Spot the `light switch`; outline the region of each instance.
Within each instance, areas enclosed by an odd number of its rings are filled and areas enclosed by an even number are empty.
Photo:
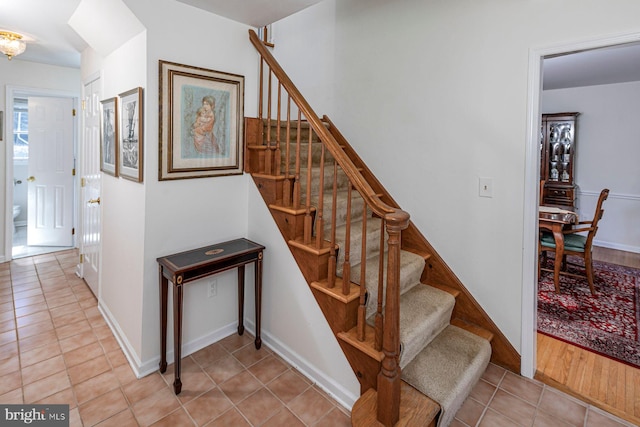
[[[492,198],[493,187],[492,178],[486,178],[480,177],[479,180],[479,196],[481,197],[485,197]]]

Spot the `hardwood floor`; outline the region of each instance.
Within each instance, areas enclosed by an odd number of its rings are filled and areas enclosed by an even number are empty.
[[[537,368],[536,379],[570,394],[635,424],[640,426],[640,369],[610,359],[544,335],[537,334]],[[594,247],[593,259],[636,268],[640,268],[640,254],[598,247]]]

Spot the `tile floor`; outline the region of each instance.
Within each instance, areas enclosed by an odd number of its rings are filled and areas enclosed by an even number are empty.
[[[252,337],[232,335],[183,359],[183,391],[175,397],[170,384],[173,380],[172,364],[164,375],[157,372],[137,380],[111,331],[98,311],[96,300],[83,281],[75,276],[76,251],[69,250],[20,259],[0,265],[0,402],[5,404],[18,403],[64,403],[70,405],[71,426],[268,426],[350,426],[348,412],[335,403],[332,399],[266,347],[258,351],[253,348]],[[522,378],[491,364],[457,415],[451,426],[630,426],[598,410],[538,382]]]

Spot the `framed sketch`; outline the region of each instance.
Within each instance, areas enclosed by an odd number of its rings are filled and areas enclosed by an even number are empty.
[[[160,118],[159,169],[159,180],[167,180],[241,174],[243,170],[243,121],[244,76],[174,63],[160,60],[159,65]]]
[[[120,103],[120,117],[119,121],[120,125],[119,135],[120,135],[118,160],[119,158],[119,176],[138,182],[143,182],[143,129],[142,88],[139,87],[123,93],[119,95]]]
[[[118,177],[118,127],[117,104],[117,98],[114,97],[101,101],[101,123],[100,138],[101,142],[100,163],[100,170],[110,175]]]

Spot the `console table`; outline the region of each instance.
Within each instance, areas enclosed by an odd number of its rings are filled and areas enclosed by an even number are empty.
[[[165,373],[167,366],[166,356],[167,338],[168,281],[173,282],[173,318],[174,340],[174,394],[180,394],[182,385],[180,378],[181,370],[182,319],[183,301],[183,285],[190,282],[233,268],[238,268],[238,309],[239,313],[238,334],[242,335],[244,331],[243,319],[244,307],[244,280],[246,264],[255,263],[255,305],[256,325],[255,346],[258,350],[261,346],[260,329],[262,282],[262,263],[264,246],[243,238],[157,258],[159,266],[161,341],[160,373]]]

